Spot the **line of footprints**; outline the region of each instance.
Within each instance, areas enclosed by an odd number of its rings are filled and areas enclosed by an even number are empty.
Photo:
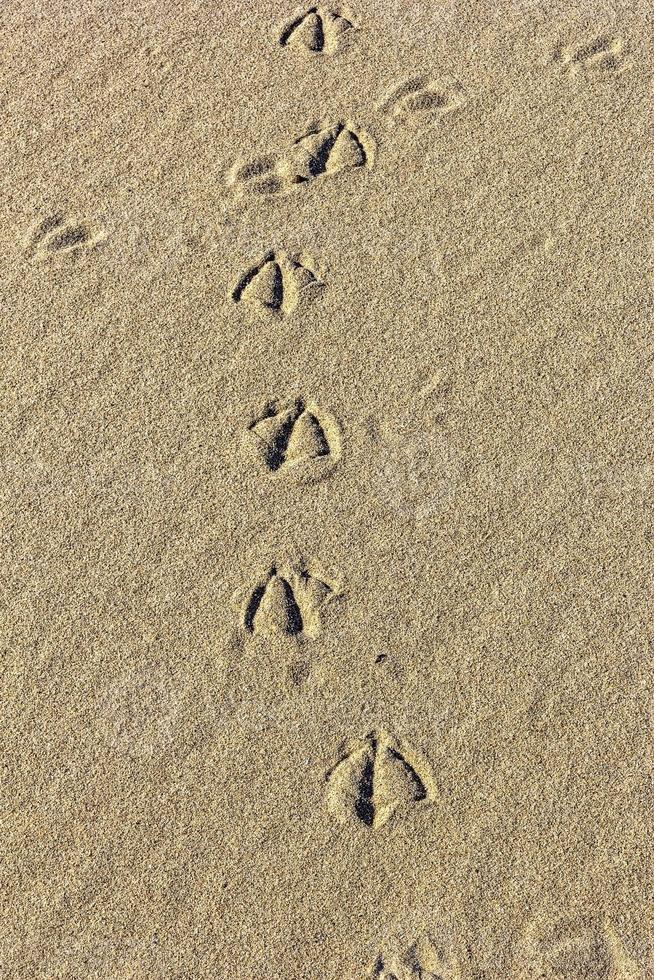
[[[427,761],[382,729],[345,748],[326,776],[326,800],[329,811],[340,821],[373,830],[383,827],[394,814],[434,799],[434,778]],[[333,416],[309,398],[301,397],[269,402],[249,424],[243,438],[244,450],[261,472],[273,479],[307,484],[331,475],[341,456],[340,426]],[[233,165],[226,180],[236,195],[277,195],[347,171],[365,171],[374,165],[376,148],[371,136],[349,120],[315,125],[280,152]],[[301,561],[269,566],[244,595],[237,594],[244,633],[268,641],[281,637],[303,642],[320,636],[324,609],[341,594],[340,583],[330,580],[318,569]],[[317,297],[324,284],[319,267],[309,255],[270,250],[243,273],[231,290],[231,300],[261,316],[283,317],[294,312],[300,303]],[[417,128],[436,124],[466,104],[464,89],[455,79],[415,75],[393,86],[376,106],[392,123]],[[311,6],[284,24],[279,40],[281,47],[301,48],[314,55],[335,54],[357,31],[352,16],[342,9]],[[581,47],[558,47],[552,60],[576,70],[596,64],[613,68],[620,52],[615,42],[603,38]]]
[[[326,809],[343,824],[375,832],[412,807],[428,804],[436,798],[435,778],[429,762],[412,747],[383,728],[343,746],[325,777]],[[236,163],[228,173],[227,183],[238,197],[284,195],[311,183],[351,171],[364,172],[375,164],[376,146],[370,135],[347,119],[314,125],[279,153]],[[243,445],[253,461],[269,478],[309,483],[329,476],[341,457],[341,438],[338,420],[310,399],[300,397],[269,402],[248,426]],[[237,595],[245,633],[269,641],[281,637],[302,641],[320,636],[324,609],[341,594],[341,586],[316,568],[301,561],[269,566],[243,596]],[[231,299],[258,315],[282,317],[293,313],[301,303],[315,299],[324,284],[318,265],[310,256],[270,250],[242,274],[231,291]],[[415,129],[435,125],[467,103],[463,87],[454,79],[415,75],[392,87],[376,106],[392,123]],[[405,948],[384,949],[375,959],[367,976],[381,980],[462,980],[467,975],[464,957],[426,936]],[[284,24],[278,44],[316,56],[333,55],[352,41],[357,29],[352,15],[342,9],[311,6]],[[622,64],[622,44],[603,36],[588,44],[557,47],[550,61],[570,73],[618,70]],[[564,961],[569,952],[567,939],[544,950],[531,950],[529,959],[543,966]]]
[[[428,761],[383,728],[343,747],[324,779],[327,808],[340,822],[368,830],[379,830],[396,814],[434,799],[433,776]],[[261,472],[272,479],[308,484],[331,475],[341,456],[341,429],[335,417],[308,397],[269,401],[249,424],[243,438],[243,449]],[[348,120],[326,125],[316,125],[293,142],[285,152],[235,165],[228,179],[236,194],[278,194],[345,171],[372,167],[376,149],[371,137]],[[304,642],[320,635],[325,608],[342,594],[341,585],[306,562],[273,563],[243,594],[236,593],[244,634],[269,642],[281,638]],[[232,301],[265,316],[278,317],[292,313],[300,303],[318,296],[323,284],[321,272],[310,256],[279,251],[268,251],[239,277],[231,292]],[[430,124],[465,102],[461,89],[454,82],[439,86],[426,77],[416,77],[391,90],[378,107],[394,121],[409,122],[416,116]],[[285,25],[279,41],[283,47],[300,46],[315,54],[333,53],[354,30],[353,19],[343,11],[313,6]]]

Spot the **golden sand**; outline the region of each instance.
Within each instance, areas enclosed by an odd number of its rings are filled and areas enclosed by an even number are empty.
[[[3,797],[0,974],[3,978],[213,978],[227,980],[644,980],[654,977],[652,942],[652,434],[653,292],[651,194],[652,13],[645,0],[563,3],[361,0],[350,7],[208,0],[17,3],[3,3],[2,474]]]

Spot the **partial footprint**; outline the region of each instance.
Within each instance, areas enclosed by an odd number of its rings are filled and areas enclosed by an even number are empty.
[[[312,482],[323,478],[330,474],[341,456],[341,442],[339,425],[332,415],[324,411],[312,401],[297,398],[285,402],[274,401],[268,404],[261,415],[249,426],[245,439],[245,448],[248,454],[270,473],[284,478],[288,477],[297,482]]]
[[[315,296],[323,284],[308,259],[282,252],[269,252],[243,275],[232,292],[232,298],[235,303],[244,302],[258,313],[287,314],[293,311],[297,306],[300,298],[309,299]]]
[[[269,155],[235,165],[228,174],[227,181],[233,192],[239,196],[247,195],[268,196],[288,193],[298,185],[307,184],[322,176],[333,176],[350,169],[371,168],[374,162],[375,146],[370,136],[347,121],[341,121],[325,126],[318,124],[296,140],[286,151],[276,155]]]
[[[629,955],[622,940],[608,921],[590,915],[583,918],[560,918],[554,921],[533,919],[529,922],[520,940],[516,967],[521,971],[519,975],[527,980],[620,980],[639,980],[640,974],[636,965]]]
[[[570,74],[574,75],[580,73],[596,76],[617,74],[627,66],[625,59],[625,52],[622,40],[606,35],[602,35],[590,42],[581,44],[558,45],[553,54],[552,61]]]
[[[346,33],[353,31],[354,25],[349,15],[345,15],[342,10],[320,6],[312,6],[286,23],[279,39],[280,46],[298,47],[313,55],[322,54],[333,54],[339,47]]]
[[[290,189],[290,182],[282,175],[281,171],[283,158],[274,154],[269,154],[244,163],[237,163],[230,171],[227,177],[227,182],[234,193],[238,195],[271,196],[286,192]]]
[[[415,76],[393,87],[377,107],[395,121],[416,128],[421,128],[431,126],[437,123],[445,116],[464,105],[466,100],[462,86],[453,79],[432,80],[427,76]]]
[[[96,246],[106,238],[105,230],[93,222],[86,220],[68,219],[63,213],[57,213],[43,220],[32,230],[25,243],[25,256],[35,262],[42,262],[75,256]]]
[[[146,43],[139,51],[139,56],[140,62],[148,71],[150,78],[155,78],[160,81],[164,80],[171,75],[175,68],[174,61],[168,55],[164,48],[160,45],[156,43]]]
[[[301,562],[278,566],[271,566],[248,594],[243,609],[243,624],[246,632],[269,637],[283,636],[316,638],[321,632],[321,613],[326,604],[341,594],[339,585],[335,582],[327,581],[321,573],[315,573]]]
[[[433,798],[434,794],[426,763],[418,762],[410,748],[401,746],[396,740],[382,730],[371,733],[361,742],[354,745],[327,774],[327,806],[341,822],[356,822],[370,829],[377,829],[383,826],[397,810]]]
[[[469,973],[461,957],[453,951],[451,942],[438,942],[430,936],[423,936],[404,949],[392,949],[388,952],[380,953],[376,959],[368,976],[372,980],[464,980],[468,980]]]

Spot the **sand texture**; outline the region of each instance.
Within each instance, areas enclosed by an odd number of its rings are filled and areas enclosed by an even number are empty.
[[[49,0],[44,4],[2,3],[1,446],[0,630],[2,643],[0,977],[122,980],[653,980],[653,796],[654,290],[653,176],[654,14],[646,1],[362,0],[295,7],[292,0]]]

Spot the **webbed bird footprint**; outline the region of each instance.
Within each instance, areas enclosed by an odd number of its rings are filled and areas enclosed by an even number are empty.
[[[445,116],[464,105],[466,101],[462,85],[450,78],[434,80],[426,76],[416,76],[394,86],[380,103],[379,108],[395,121],[418,128],[436,124]]]
[[[270,196],[289,192],[299,185],[304,185],[324,176],[333,176],[348,170],[373,167],[375,146],[370,136],[349,122],[340,121],[331,125],[314,127],[293,142],[287,150],[276,155],[269,155],[234,165],[227,177],[228,184],[238,196],[248,194]]]
[[[291,170],[294,183],[306,182],[322,175],[333,175],[348,169],[370,166],[372,162],[372,148],[366,135],[358,132],[344,123],[340,122],[333,126],[311,130],[294,142],[291,152]]]
[[[562,44],[558,45],[553,54],[552,61],[573,76],[581,72],[588,74],[597,75],[601,73],[615,74],[626,67],[624,46],[620,38],[614,38],[607,35],[600,35],[590,42],[584,43]]]
[[[309,260],[283,252],[269,252],[243,275],[231,293],[234,303],[244,302],[258,312],[278,314],[287,314],[295,309],[301,297],[305,299],[313,298],[323,284],[319,279],[317,273],[310,267]]]
[[[245,449],[256,463],[272,474],[290,478],[297,482],[312,482],[323,478],[331,472],[340,458],[341,452],[340,430],[335,418],[311,401],[299,397],[285,401],[274,401],[268,404],[261,415],[251,423],[245,436]]]
[[[40,221],[32,230],[25,243],[25,255],[34,262],[41,262],[74,256],[83,251],[93,248],[106,238],[105,230],[95,223],[85,219],[69,219],[62,213],[57,213]]]
[[[357,822],[371,829],[381,828],[397,810],[434,798],[426,763],[419,762],[410,748],[400,745],[398,740],[382,730],[372,732],[361,742],[352,747],[327,774],[327,804],[330,811],[342,822]]]
[[[243,615],[243,625],[247,633],[271,637],[282,636],[315,638],[321,633],[321,614],[324,606],[342,593],[337,582],[327,581],[321,573],[312,573],[302,562],[283,566],[272,565],[246,597]]]
[[[299,47],[313,54],[333,54],[338,48],[345,34],[355,28],[352,20],[339,10],[320,6],[312,6],[296,17],[287,22],[282,31],[279,41],[281,46]]]

